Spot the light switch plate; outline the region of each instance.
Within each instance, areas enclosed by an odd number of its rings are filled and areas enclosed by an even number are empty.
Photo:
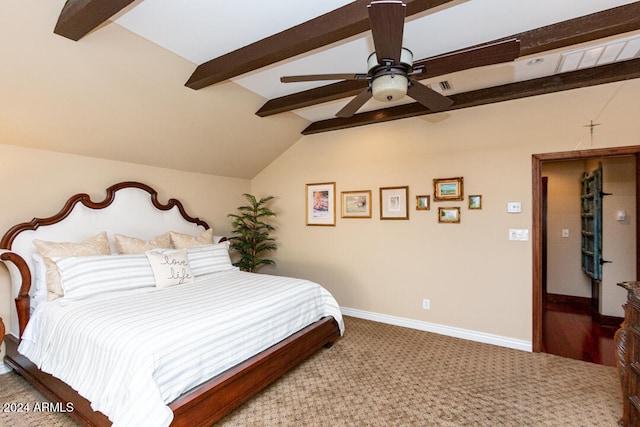
[[[528,229],[509,229],[509,240],[524,241],[525,241],[529,240],[529,236]]]
[[[507,205],[507,212],[510,213],[520,213],[521,211],[521,202],[508,202]]]

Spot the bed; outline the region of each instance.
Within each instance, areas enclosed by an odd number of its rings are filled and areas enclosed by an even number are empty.
[[[306,280],[237,271],[230,263],[226,238],[214,235],[207,223],[186,213],[183,204],[174,198],[162,204],[153,188],[138,182],[124,182],[108,187],[106,199],[96,203],[86,194],[73,195],[56,215],[19,224],[8,230],[0,241],[0,259],[8,266],[15,305],[10,312],[10,329],[4,339],[6,346],[5,362],[52,400],[74,410],[67,413],[85,425],[144,425],[201,426],[210,425],[323,347],[329,347],[343,334],[344,326],[337,302],[324,287]],[[58,287],[52,285],[51,267],[54,263]]]

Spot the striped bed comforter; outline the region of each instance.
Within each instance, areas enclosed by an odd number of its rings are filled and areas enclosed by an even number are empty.
[[[227,271],[199,277],[196,282],[168,288],[138,291],[64,304],[58,300],[38,306],[25,330],[19,350],[41,369],[63,380],[91,402],[93,409],[106,414],[115,426],[168,426],[174,416],[167,405],[185,392],[276,343],[325,316],[332,316],[337,320],[342,334],[344,326],[338,304],[328,291],[316,283],[304,280],[236,271]]]

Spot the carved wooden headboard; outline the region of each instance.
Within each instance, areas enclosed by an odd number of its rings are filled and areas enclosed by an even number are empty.
[[[159,201],[155,190],[148,185],[136,182],[122,182],[108,188],[106,197],[103,201],[93,202],[88,194],[77,194],[69,198],[58,213],[48,218],[35,218],[28,222],[18,224],[7,231],[0,241],[0,260],[5,262],[10,272],[12,295],[16,302],[11,308],[9,333],[19,338],[30,315],[30,301],[33,294],[33,255],[37,251],[32,242],[36,239],[61,242],[79,242],[106,230],[113,246],[113,233],[137,237],[141,239],[150,239],[163,233],[169,231],[195,235],[209,228],[206,222],[187,214],[181,202],[175,199],[169,199],[165,205]],[[112,245],[112,253],[116,252]]]

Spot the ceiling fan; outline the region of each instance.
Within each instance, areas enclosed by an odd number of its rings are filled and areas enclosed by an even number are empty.
[[[368,70],[366,74],[327,74],[292,76],[287,76],[280,78],[282,83],[327,80],[368,80],[368,87],[357,95],[335,115],[341,118],[347,118],[352,116],[371,98],[381,101],[396,101],[407,95],[434,112],[442,110],[453,104],[453,101],[430,88],[417,82],[413,77],[425,72],[425,66],[413,67],[413,53],[402,46],[403,32],[406,6],[401,0],[380,0],[369,3],[368,8],[370,25],[373,38],[375,51],[367,58]]]

